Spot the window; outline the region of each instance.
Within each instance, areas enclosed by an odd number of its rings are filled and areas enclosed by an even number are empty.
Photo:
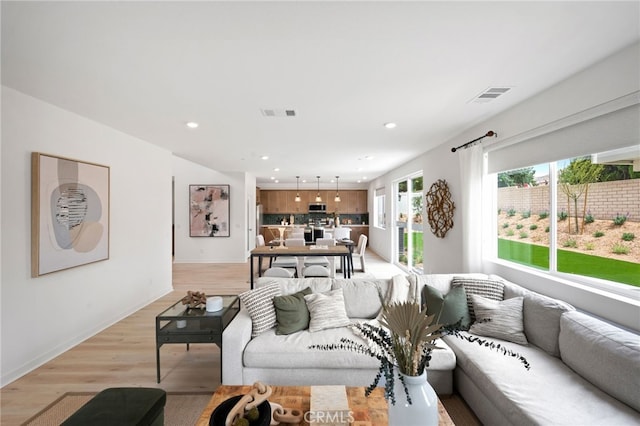
[[[591,279],[604,280],[619,289],[631,286],[640,287],[640,171],[634,171],[632,164],[640,161],[638,146],[576,157],[499,172],[497,176],[496,218],[497,230],[497,258],[555,273],[564,273]]]
[[[491,228],[492,235],[484,238],[484,251],[508,262],[513,262],[604,291],[634,297],[640,285],[640,228],[640,136],[640,105],[636,93],[630,93],[503,140],[485,147],[487,179],[483,187],[491,200],[493,209],[485,208],[484,232]],[[515,192],[518,199],[506,201],[500,192]],[[532,240],[540,229],[550,230],[537,241]],[[548,197],[548,201],[540,201],[539,197]],[[507,220],[504,213],[514,214]],[[530,225],[537,225],[537,229],[531,230]],[[548,205],[548,214],[542,211]],[[548,173],[548,180],[542,179]]]
[[[423,269],[423,232],[422,223],[423,201],[423,179],[422,175],[415,175],[397,182],[395,189],[397,197],[397,201],[395,204],[395,228],[397,233],[396,258],[396,264],[407,271],[412,271],[418,273],[422,273]]]
[[[386,229],[386,203],[385,188],[376,189],[375,195],[375,199],[374,222],[375,226],[382,229]]]

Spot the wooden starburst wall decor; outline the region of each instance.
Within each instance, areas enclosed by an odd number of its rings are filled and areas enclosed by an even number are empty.
[[[427,210],[428,221],[430,225],[432,233],[439,238],[444,238],[449,229],[453,228],[453,218],[455,206],[451,198],[451,193],[445,180],[440,179],[432,184],[426,196]]]

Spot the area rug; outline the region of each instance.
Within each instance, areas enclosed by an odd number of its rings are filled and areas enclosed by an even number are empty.
[[[167,426],[175,426],[194,425],[197,421],[214,393],[190,393],[168,392],[165,408],[165,420],[164,424]],[[24,423],[23,426],[58,426],[93,397],[97,393],[75,392],[69,392],[64,394],[44,409]]]

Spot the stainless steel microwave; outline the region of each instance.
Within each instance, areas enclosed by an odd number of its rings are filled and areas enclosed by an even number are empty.
[[[308,208],[309,213],[326,213],[327,209],[327,205],[326,204],[316,203],[311,203],[313,204],[309,204],[309,210]]]

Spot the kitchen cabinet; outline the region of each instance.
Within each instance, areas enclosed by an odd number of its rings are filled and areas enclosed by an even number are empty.
[[[368,212],[367,199],[367,190],[350,190],[348,191],[342,191],[341,196],[342,201],[340,204],[340,213],[364,213]]]
[[[261,192],[261,197],[263,208],[264,213],[287,213],[286,194],[282,191],[274,191],[266,190]]]
[[[286,206],[286,212],[296,214],[300,214],[307,213],[308,209],[308,204],[306,201],[308,195],[303,193],[307,191],[299,191],[300,195],[301,201],[296,203],[295,199],[297,191],[293,190],[288,190],[286,191],[282,191],[286,193],[285,198]]]
[[[296,190],[260,190],[260,202],[263,206],[264,213],[271,214],[308,214],[308,205],[316,203],[315,198],[318,192],[317,190],[309,190],[299,191],[301,199],[299,203],[295,202]],[[341,202],[335,202],[335,190],[321,190],[319,192],[322,199],[322,203],[327,205],[327,214],[332,216],[335,211],[341,214],[358,214],[368,212],[367,195],[367,190],[348,190],[340,191]]]
[[[365,235],[369,238],[369,227],[367,226],[358,226],[352,225],[347,227],[351,228],[350,239],[353,241],[357,244],[360,237],[360,235]]]

